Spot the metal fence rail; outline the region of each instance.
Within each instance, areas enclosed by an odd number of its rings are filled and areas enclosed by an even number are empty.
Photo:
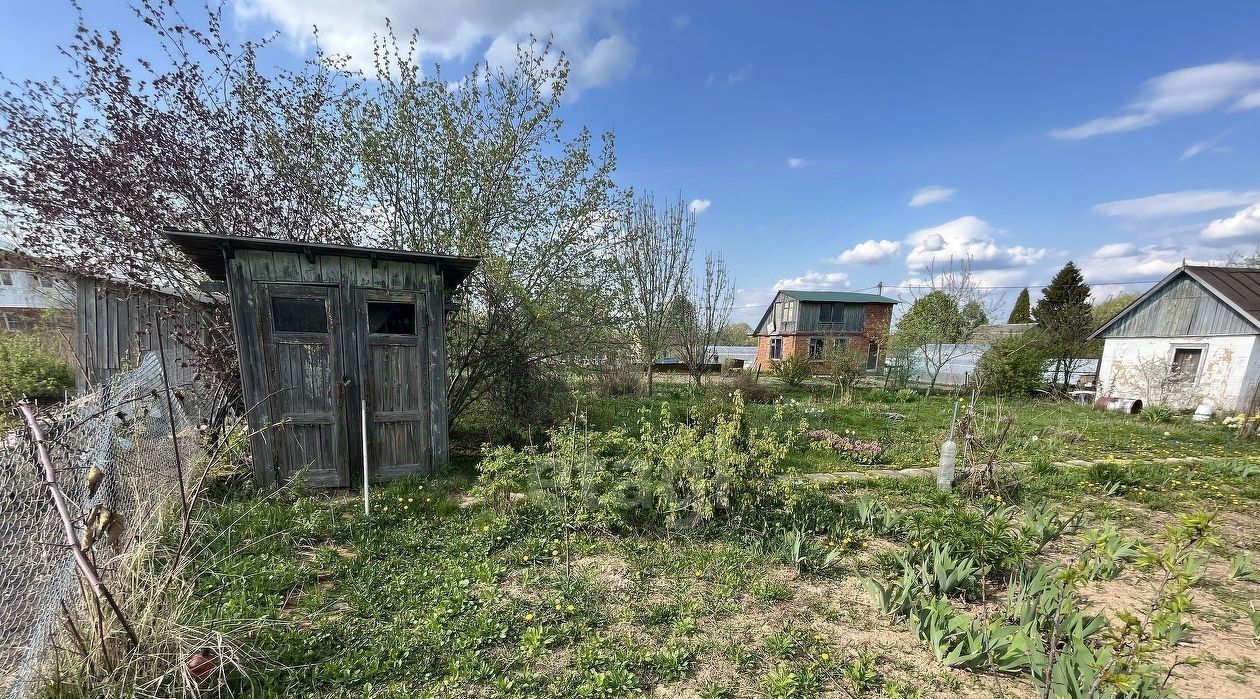
[[[201,402],[193,385],[193,374],[176,351],[168,351],[166,371],[157,353],[146,354],[138,368],[116,375],[111,381],[53,413],[42,415],[40,421],[55,469],[55,482],[50,484],[37,462],[27,429],[11,429],[0,438],[0,694],[15,699],[28,695],[44,684],[48,653],[64,629],[67,617],[91,599],[68,542],[65,526],[52,501],[51,485],[56,485],[64,496],[75,533],[106,587],[122,559],[136,546],[157,536],[163,513],[179,508],[189,475],[180,466],[204,460],[199,432]],[[103,509],[111,513],[111,529],[100,528],[96,540],[82,540]]]

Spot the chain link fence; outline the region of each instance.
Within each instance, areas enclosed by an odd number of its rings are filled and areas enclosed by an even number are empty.
[[[64,648],[97,642],[104,645],[107,639],[80,632],[74,627],[90,604],[102,615],[102,605],[75,559],[64,522],[53,502],[52,488],[61,489],[76,538],[104,587],[125,595],[124,574],[128,554],[153,542],[173,511],[177,517],[195,475],[189,472],[205,459],[200,432],[205,392],[196,390],[192,371],[178,349],[167,350],[166,364],[156,351],[146,354],[137,369],[117,374],[110,382],[55,411],[39,415],[55,478],[50,484],[26,425],[5,431],[0,440],[0,696],[16,699],[31,695],[50,679],[49,656],[55,645]]]

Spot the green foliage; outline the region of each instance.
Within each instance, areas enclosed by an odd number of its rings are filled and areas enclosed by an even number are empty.
[[[1046,359],[1043,349],[1036,337],[1029,333],[1023,335],[1001,338],[992,344],[981,357],[977,369],[981,386],[986,393],[1000,395],[1029,395],[1044,383],[1043,369]]]
[[[1007,323],[1012,324],[1024,324],[1032,322],[1030,296],[1029,289],[1023,288],[1018,296],[1010,314],[1007,319]]]
[[[1083,538],[1086,548],[1081,557],[1081,563],[1084,574],[1088,579],[1114,579],[1120,572],[1125,561],[1136,558],[1138,554],[1138,543],[1122,535],[1114,525],[1108,525],[1085,532]]]
[[[1172,410],[1164,406],[1152,405],[1144,408],[1140,414],[1141,418],[1148,422],[1157,423],[1165,423],[1170,422],[1174,419],[1174,414]]]
[[[1034,311],[1034,316],[1042,335],[1048,357],[1056,360],[1056,374],[1067,369],[1065,365],[1069,359],[1080,356],[1085,352],[1093,326],[1089,302],[1090,288],[1085,282],[1082,274],[1073,262],[1069,261],[1056,274],[1049,285],[1045,287]]]
[[[799,354],[793,354],[781,360],[775,364],[772,370],[773,375],[787,388],[794,388],[800,386],[813,375],[814,368],[810,360]]]
[[[978,328],[989,323],[989,319],[987,313],[981,303],[977,300],[972,300],[962,306],[959,311],[964,337],[969,335]]]
[[[1030,554],[1039,555],[1047,545],[1067,532],[1074,531],[1079,524],[1081,512],[1068,516],[1063,516],[1059,510],[1052,506],[1046,505],[1041,507],[1027,506],[1019,524],[1020,535],[1032,545]]]
[[[699,524],[747,510],[769,495],[780,466],[795,436],[772,429],[749,426],[742,394],[735,392],[731,406],[706,417],[695,411],[688,419],[677,420],[666,405],[656,421],[641,413],[636,436],[619,429],[602,432],[588,429],[579,418],[569,428],[552,431],[547,449],[489,449],[479,467],[478,491],[501,507],[505,501],[504,492],[532,491],[531,500],[563,513],[574,525],[629,525],[638,517],[670,526]]]
[[[1254,567],[1254,558],[1251,554],[1245,553],[1241,553],[1231,558],[1230,564],[1229,575],[1231,579],[1260,583],[1260,572],[1257,572]]]
[[[60,358],[46,351],[35,338],[22,335],[11,335],[0,339],[0,402],[8,406],[22,398],[61,401],[65,391],[74,388],[74,374],[69,364]]]
[[[748,370],[741,370],[733,373],[726,386],[731,392],[741,392],[745,401],[750,404],[772,404],[781,400],[781,394],[766,384],[758,382],[755,372]]]

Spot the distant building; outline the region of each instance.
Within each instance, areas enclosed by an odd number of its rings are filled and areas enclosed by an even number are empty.
[[[12,250],[0,250],[0,331],[28,331],[34,329],[49,310],[65,310],[73,307],[74,285],[66,276],[44,270],[35,258]]]
[[[849,292],[784,290],[778,292],[753,332],[758,339],[756,366],[767,370],[778,362],[793,355],[820,361],[829,350],[845,347],[855,349],[866,355],[868,372],[882,369],[882,342],[889,334],[893,307],[898,301],[881,295]]]
[[[1183,266],[1167,276],[1101,327],[1090,337],[1105,340],[1098,378],[1099,396],[1141,398],[1147,405],[1161,405],[1176,409],[1190,409],[1206,401],[1227,411],[1246,409],[1260,379],[1260,269],[1201,266]]]

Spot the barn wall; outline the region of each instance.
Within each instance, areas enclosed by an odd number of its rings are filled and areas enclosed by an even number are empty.
[[[1252,334],[1227,336],[1209,335],[1155,338],[1124,338],[1108,337],[1105,342],[1099,373],[1099,395],[1142,398],[1145,403],[1186,410],[1194,408],[1203,401],[1211,401],[1219,410],[1232,412],[1240,407],[1259,371],[1260,353],[1256,352],[1259,336]],[[1198,378],[1194,381],[1182,384],[1168,382],[1167,377],[1174,349],[1181,346],[1202,346],[1204,351]]]
[[[75,314],[73,346],[77,365],[76,386],[80,392],[90,385],[107,381],[116,373],[137,366],[143,353],[157,349],[157,320],[160,313],[166,349],[174,348],[179,342],[172,336],[175,328],[195,327],[199,320],[181,308],[179,300],[174,297],[156,292],[141,290],[88,278],[79,278],[76,283]]]
[[[348,374],[359,365],[359,339],[351,319],[357,318],[354,289],[359,288],[426,292],[428,322],[427,343],[430,419],[430,450],[435,468],[445,465],[449,459],[446,394],[445,301],[442,276],[432,264],[380,260],[375,263],[370,259],[321,255],[309,259],[303,254],[252,250],[237,250],[227,262],[227,277],[236,342],[241,357],[242,381],[252,435],[251,446],[263,484],[275,482],[270,431],[263,428],[278,421],[280,416],[270,414],[267,388],[262,364],[264,355],[261,337],[258,282],[282,282],[337,285],[341,287],[342,317],[341,339],[343,360]],[[357,436],[362,428],[359,410],[348,410],[348,435],[352,454],[358,454]],[[358,406],[362,390],[357,381],[347,392],[345,405]],[[360,469],[351,467],[352,480],[359,479]],[[355,465],[361,456],[353,456],[350,461]]]
[[[1108,329],[1103,337],[1143,337],[1160,338],[1213,335],[1244,335],[1256,332],[1252,324],[1189,276],[1184,274],[1166,285],[1134,308],[1129,310]]]

